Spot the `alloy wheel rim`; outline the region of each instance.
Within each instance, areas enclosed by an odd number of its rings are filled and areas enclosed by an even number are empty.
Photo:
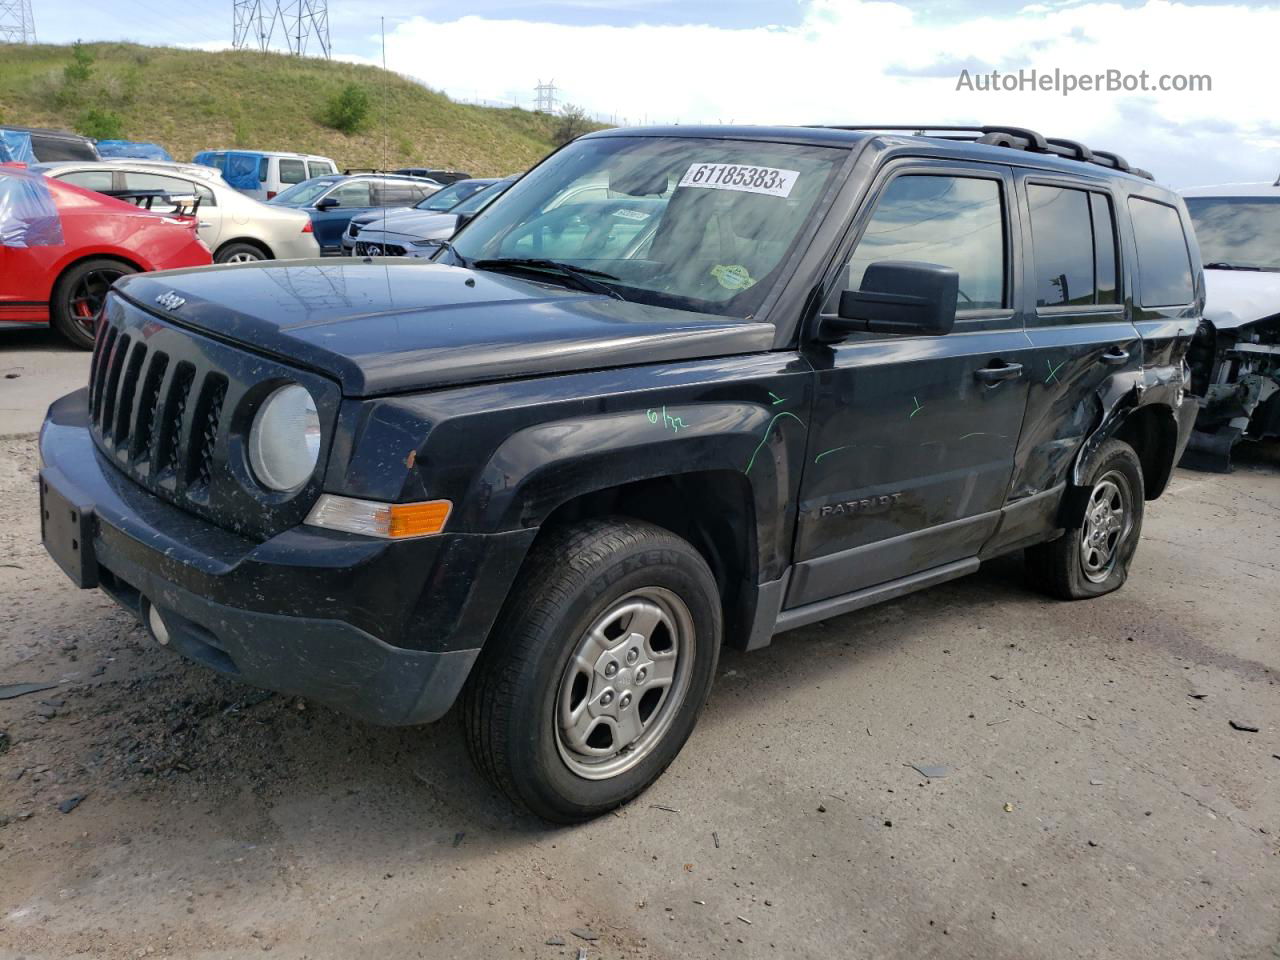
[[[71,292],[68,304],[71,317],[79,326],[89,334],[93,333],[95,320],[113,283],[123,275],[125,271],[109,268],[99,268],[90,271],[80,278]]]
[[[670,728],[688,691],[694,656],[694,627],[688,606],[669,589],[646,586],[613,602],[580,638],[565,667],[555,699],[555,736],[559,755],[572,772],[585,779],[605,780],[629,771],[650,754]]]
[[[1132,512],[1129,505],[1127,480],[1116,471],[1110,471],[1098,480],[1090,494],[1080,536],[1080,560],[1083,574],[1090,582],[1101,583],[1112,575],[1132,526]]]
[[[253,253],[245,252],[241,252],[230,255],[224,262],[227,263],[243,263],[258,262],[261,258]]]

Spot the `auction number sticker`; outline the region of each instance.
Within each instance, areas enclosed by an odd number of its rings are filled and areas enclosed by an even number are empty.
[[[708,163],[694,163],[688,169],[678,184],[679,187],[696,187],[754,193],[787,198],[791,192],[800,175],[799,171],[740,164]]]

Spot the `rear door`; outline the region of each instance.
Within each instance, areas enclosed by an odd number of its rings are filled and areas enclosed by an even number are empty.
[[[841,290],[858,287],[867,264],[885,260],[914,260],[948,265],[959,271],[960,301],[954,332],[941,336],[852,334],[836,343],[810,342],[804,349],[816,371],[816,399],[810,425],[794,565],[785,605],[795,607],[972,558],[995,529],[1006,497],[1025,406],[1029,346],[1016,300],[1020,267],[1020,227],[1011,169],[998,165],[915,160],[889,166],[872,187],[870,212],[862,214],[844,278],[829,295],[825,309],[834,314]]]
[[[1085,438],[1102,419],[1109,383],[1133,374],[1142,365],[1142,344],[1132,320],[1131,284],[1125,273],[1117,239],[1117,199],[1103,179],[1095,184],[1023,171],[1018,176],[1019,195],[1030,229],[1030,245],[1024,265],[1028,304],[1027,332],[1034,349],[1027,371],[1028,395],[1027,414],[1018,448],[1010,500],[1020,502],[1043,494],[1046,501],[1057,501],[1052,492],[1066,481]]]

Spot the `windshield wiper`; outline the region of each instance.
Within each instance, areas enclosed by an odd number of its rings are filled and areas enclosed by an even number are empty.
[[[590,268],[585,268],[549,259],[537,258],[495,258],[477,260],[470,264],[471,268],[494,271],[513,270],[552,274],[569,280],[585,291],[606,295],[619,300],[626,300],[616,289],[600,280],[618,280],[619,278],[611,274]]]
[[[1263,271],[1269,268],[1258,266],[1254,266],[1237,264],[1221,261],[1215,261],[1203,265],[1205,269],[1235,270],[1250,271]]]

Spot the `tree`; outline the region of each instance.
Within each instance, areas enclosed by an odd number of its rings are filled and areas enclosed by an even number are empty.
[[[592,127],[592,122],[584,109],[576,105],[566,104],[563,108],[552,135],[553,142],[557,147],[565,144],[590,131]]]
[[[323,119],[324,124],[348,135],[356,133],[363,127],[370,110],[370,100],[366,90],[354,84],[349,84],[328,101]]]
[[[72,62],[64,66],[63,74],[65,82],[69,85],[76,85],[85,83],[90,79],[94,60],[92,53],[78,40],[72,46]]]

